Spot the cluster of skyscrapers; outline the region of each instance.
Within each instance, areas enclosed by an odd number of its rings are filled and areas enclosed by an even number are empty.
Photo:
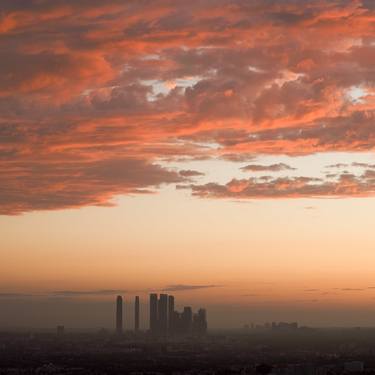
[[[175,301],[174,296],[165,294],[154,294],[150,294],[149,305],[150,333],[154,336],[163,336],[186,335],[192,334],[197,335],[204,335],[207,330],[207,318],[205,309],[199,309],[197,313],[193,313],[191,306],[184,307],[183,311],[179,312],[175,310]],[[117,333],[123,333],[123,298],[117,295],[116,304],[116,329]],[[139,296],[136,296],[134,304],[134,330],[137,332],[140,328],[140,303]]]
[[[159,299],[157,294],[150,294],[150,332],[156,336],[162,336],[184,334],[193,334],[202,335],[206,333],[207,329],[206,309],[199,309],[197,313],[193,314],[191,306],[184,307],[183,311],[179,312],[175,310],[175,301],[174,296],[165,294],[160,294]]]

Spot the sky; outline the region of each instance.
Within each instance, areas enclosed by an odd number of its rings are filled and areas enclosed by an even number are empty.
[[[149,292],[174,293],[179,310],[186,305],[207,308],[210,328],[235,328],[247,323],[284,320],[315,326],[375,326],[375,240],[372,221],[375,208],[375,3],[371,0],[202,0],[196,1],[174,0],[1,0],[0,13],[0,327],[53,327],[59,323],[71,327],[113,327],[114,297],[123,294],[127,307],[126,322],[131,327],[133,297],[141,295],[143,328],[147,328],[147,301]]]

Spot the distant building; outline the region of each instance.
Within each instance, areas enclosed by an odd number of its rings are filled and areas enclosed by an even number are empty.
[[[205,335],[207,331],[207,327],[206,310],[204,309],[199,309],[197,313],[193,315],[192,329],[193,333],[200,336]]]
[[[189,306],[186,307],[185,306],[181,317],[182,323],[182,327],[184,335],[185,334],[190,333],[192,328],[192,321],[193,319],[192,308]]]
[[[123,300],[122,296],[117,296],[116,301],[116,332],[119,334],[121,334],[123,330]]]
[[[155,335],[156,334],[158,333],[158,298],[157,294],[152,293],[154,294],[150,294],[149,306],[150,310],[150,329],[151,333]]]
[[[183,333],[182,318],[182,314],[177,311],[174,311],[173,316],[173,334],[181,334]]]
[[[169,334],[173,334],[175,330],[174,323],[174,296],[170,295],[168,297],[168,330]]]
[[[136,296],[135,299],[134,311],[135,315],[135,324],[134,328],[136,332],[138,332],[140,327],[140,305],[139,296]]]
[[[180,335],[204,335],[207,331],[207,316],[205,309],[199,309],[197,313],[193,314],[192,308],[189,306],[184,307],[183,312],[175,311],[175,300],[174,296],[169,296],[166,294],[160,294],[159,299],[157,294],[150,294],[150,332],[155,336]]]
[[[166,294],[160,294],[159,300],[158,303],[158,325],[159,331],[161,335],[167,335],[168,329],[168,295]]]

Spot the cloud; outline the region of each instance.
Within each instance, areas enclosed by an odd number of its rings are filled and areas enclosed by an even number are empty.
[[[196,285],[176,284],[171,284],[173,285],[169,285],[162,289],[163,291],[170,292],[174,292],[185,291],[194,290],[211,288],[215,288],[222,287],[222,285],[215,285],[211,284],[205,285]]]
[[[186,178],[193,177],[204,176],[205,174],[201,172],[193,170],[180,170],[179,173],[182,177],[188,177]]]
[[[11,293],[4,292],[0,293],[0,298],[5,298],[3,299],[10,298],[22,298],[31,297],[35,296],[33,294],[23,293]]]
[[[352,166],[352,167],[369,168],[375,168],[375,164],[372,164],[360,162],[354,162],[350,164],[348,163],[339,163],[331,165],[327,165],[326,168],[348,168]]]
[[[339,163],[335,164],[327,165],[326,168],[347,168],[351,165],[350,164],[344,163]]]
[[[351,165],[354,167],[369,168],[375,168],[375,164],[364,163],[354,162]]]
[[[256,157],[256,156],[252,154],[242,153],[239,153],[235,154],[225,154],[221,155],[221,158],[224,160],[234,162],[248,162],[255,159]]]
[[[21,292],[17,293],[13,292],[0,292],[0,299],[12,298],[51,298],[58,297],[67,298],[97,296],[111,296],[131,294],[138,293],[149,293],[153,291],[152,289],[135,290],[117,289],[99,289],[95,290],[59,290],[47,292],[25,293]],[[216,285],[212,284],[202,285],[176,284],[172,284],[166,286],[158,291],[169,292],[176,292],[202,289],[217,288],[222,287],[222,285]]]
[[[119,289],[104,289],[102,290],[65,290],[55,291],[51,293],[52,296],[65,297],[71,297],[90,296],[109,296],[128,293],[128,291],[127,290]]]
[[[101,290],[61,290],[49,292],[28,293],[24,293],[4,292],[0,293],[0,298],[41,298],[62,297],[72,297],[95,296],[110,296],[120,294],[125,294],[129,292],[127,290],[119,289],[105,289]]]
[[[26,211],[37,210],[81,207],[88,205],[106,206],[112,204],[111,199],[115,196],[121,194],[140,194],[148,191],[147,189],[156,187],[164,183],[182,182],[184,178],[177,173],[166,169],[157,165],[148,163],[144,160],[130,159],[105,159],[93,161],[87,160],[55,161],[51,160],[14,162],[12,167],[0,172],[0,178],[3,182],[0,186],[0,214],[18,214]],[[25,189],[29,192],[25,196]]]
[[[375,175],[366,172],[359,177],[352,174],[346,173],[341,174],[337,180],[333,181],[330,180],[326,181],[318,178],[306,177],[282,177],[266,179],[258,179],[254,178],[244,179],[233,179],[226,184],[219,184],[214,182],[201,185],[193,184],[184,187],[191,190],[193,195],[203,198],[271,199],[290,198],[337,198],[358,197],[375,196]]]
[[[51,210],[92,205],[111,205],[116,195],[153,192],[162,184],[182,183],[188,177],[162,166],[160,162],[217,159],[236,162],[248,162],[262,155],[305,155],[320,152],[356,152],[373,151],[375,146],[374,118],[375,48],[372,22],[375,10],[370,1],[304,1],[303,5],[293,0],[274,1],[208,0],[193,2],[164,0],[129,2],[119,0],[99,1],[23,1],[3,0],[0,27],[2,46],[0,54],[0,214],[10,215],[37,210]],[[256,198],[263,194],[249,194]],[[280,166],[280,172],[289,170]]]
[[[245,171],[258,172],[268,171],[271,172],[277,172],[287,170],[294,170],[296,169],[284,163],[277,163],[279,164],[266,165],[262,165],[252,164],[242,167],[241,170]]]

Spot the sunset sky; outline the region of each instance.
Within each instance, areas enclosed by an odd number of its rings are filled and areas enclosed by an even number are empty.
[[[52,327],[59,323],[76,327],[113,326],[113,296],[121,293],[128,304],[127,320],[130,326],[132,298],[141,295],[143,326],[147,327],[147,298],[150,291],[174,293],[178,306],[207,307],[210,327],[239,327],[244,324],[287,319],[310,325],[375,325],[375,0],[107,0],[0,0],[0,327],[25,326]]]

